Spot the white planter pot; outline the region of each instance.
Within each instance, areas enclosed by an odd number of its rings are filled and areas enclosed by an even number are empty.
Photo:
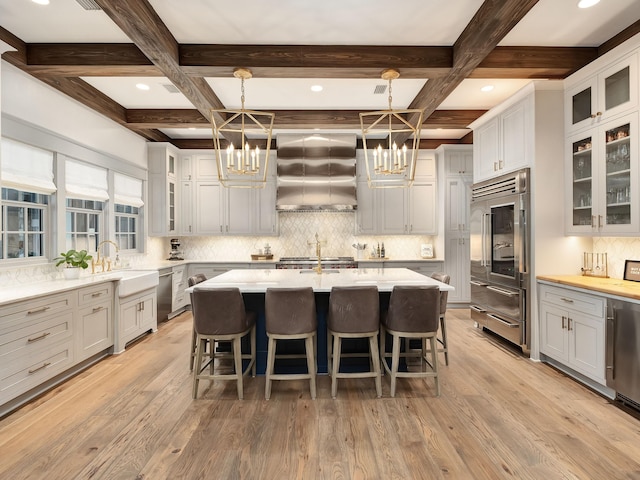
[[[78,279],[80,274],[81,269],[78,267],[68,267],[63,269],[63,274],[65,278],[65,279],[69,280],[74,279]]]

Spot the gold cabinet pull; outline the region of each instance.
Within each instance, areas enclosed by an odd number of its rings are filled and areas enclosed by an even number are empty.
[[[561,328],[564,329],[566,328],[565,323],[566,317],[564,316],[560,317],[562,318],[562,323]]]
[[[568,331],[572,331],[571,324],[571,320],[573,320],[569,317],[567,317],[567,329]]]
[[[42,365],[41,366],[34,369],[29,370],[28,373],[31,374],[35,373],[47,367],[52,364],[49,362],[47,362]]]
[[[33,314],[40,313],[50,309],[50,306],[44,306],[38,309],[30,310],[27,312],[28,315]]]
[[[94,297],[98,297],[102,295],[102,292],[95,292],[90,296]]]
[[[45,332],[40,335],[36,337],[28,338],[27,343],[30,343],[37,342],[37,341],[45,339],[49,334],[50,336],[50,332]]]
[[[93,309],[93,313],[100,311],[101,310],[105,308],[102,306],[98,306],[100,307],[94,307]]]

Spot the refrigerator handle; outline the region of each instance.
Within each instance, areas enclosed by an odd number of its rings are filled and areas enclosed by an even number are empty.
[[[520,242],[519,263],[518,267],[520,274],[524,274],[528,273],[527,268],[528,263],[526,257],[527,252],[526,237],[525,233],[527,229],[526,221],[527,221],[526,215],[526,211],[523,209],[520,210],[519,232]]]
[[[615,379],[615,357],[614,353],[616,330],[616,309],[613,305],[609,305],[607,311],[606,338],[605,363],[606,361],[605,373],[608,386],[612,386],[612,384]]]
[[[484,212],[481,216],[480,226],[481,226],[480,238],[481,240],[481,258],[480,265],[482,266],[486,266],[485,261],[485,219],[486,215]]]

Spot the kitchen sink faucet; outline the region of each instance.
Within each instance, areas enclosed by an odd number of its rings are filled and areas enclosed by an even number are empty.
[[[314,245],[315,243],[316,249],[316,253],[318,265],[313,270],[317,272],[315,273],[321,274],[322,272],[321,257],[321,243],[326,243],[326,241],[323,241],[319,240],[319,237],[317,231],[315,234],[315,242],[308,242],[307,241],[308,245]]]
[[[102,240],[98,245],[96,251],[96,258],[92,260],[91,264],[92,268],[92,273],[95,273],[95,269],[96,265],[101,265],[101,271],[104,272],[105,270],[105,260],[104,256],[101,260],[100,251],[101,248],[104,244],[109,243],[116,247],[116,253],[119,252],[119,248],[117,244],[110,240]],[[111,271],[111,262],[109,259],[107,263],[108,266],[107,271]]]

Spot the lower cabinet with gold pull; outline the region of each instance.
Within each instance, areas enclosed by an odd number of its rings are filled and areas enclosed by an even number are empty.
[[[605,340],[606,298],[601,296],[558,286],[540,283],[539,288],[539,312],[540,352],[543,359],[550,359],[580,374],[602,385],[606,385],[605,370]]]
[[[82,361],[113,346],[114,340],[113,301],[113,282],[109,282],[98,285],[83,288],[78,291],[78,301],[79,307],[76,340],[77,361]]]

